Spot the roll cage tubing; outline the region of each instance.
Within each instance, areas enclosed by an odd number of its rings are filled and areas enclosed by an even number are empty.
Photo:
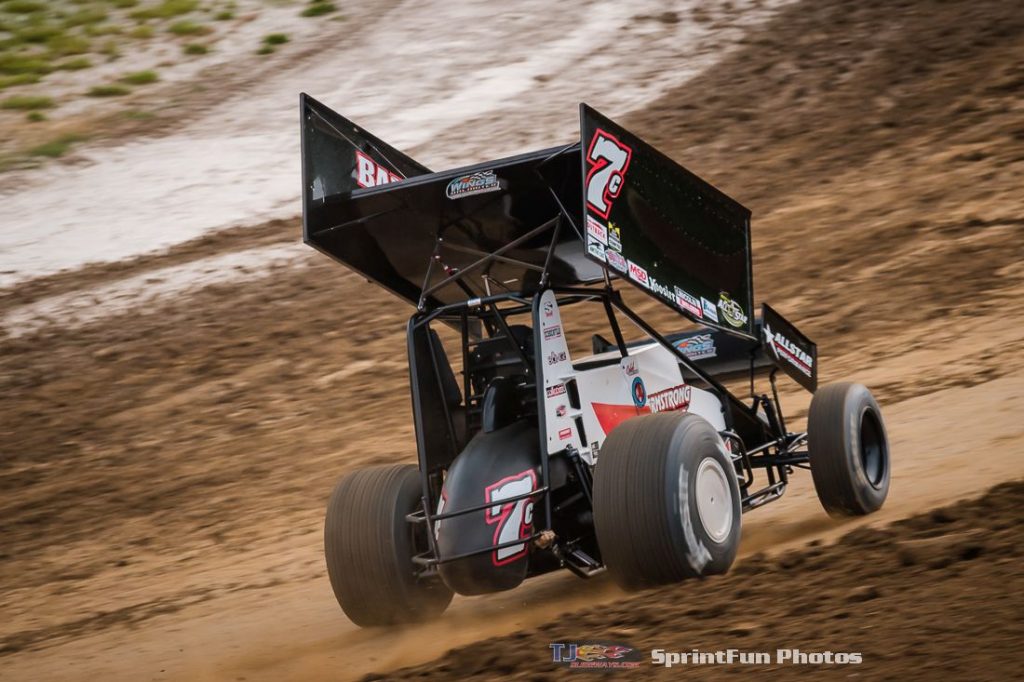
[[[754,393],[755,370],[751,359],[750,381],[753,404],[748,406],[708,372],[696,364],[626,304],[605,268],[602,288],[548,286],[548,272],[564,221],[583,239],[582,233],[554,190],[544,182],[559,208],[559,214],[490,253],[446,243],[439,233],[430,259],[416,312],[409,320],[409,333],[436,320],[460,325],[463,356],[463,396],[469,396],[469,373],[466,365],[470,318],[478,319],[490,332],[501,331],[523,363],[526,373],[534,383],[538,407],[544,404],[543,357],[536,353],[532,363],[510,332],[506,320],[507,316],[530,313],[532,319],[535,348],[541,348],[540,299],[546,289],[554,292],[560,305],[597,300],[602,303],[622,358],[630,354],[614,311],[618,311],[674,356],[681,365],[703,381],[721,402],[726,428],[720,435],[739,449],[731,454],[744,494],[742,502],[743,511],[748,511],[780,497],[788,484],[788,467],[807,468],[808,453],[800,448],[806,443],[807,433],[787,433],[776,386],[776,368],[769,373],[773,399]],[[489,503],[437,514],[431,513],[440,490],[440,472],[421,471],[422,509],[407,516],[409,523],[426,523],[429,551],[413,558],[425,570],[434,570],[437,565],[515,545],[531,543],[552,528],[551,488],[544,409],[537,409],[541,478],[540,488],[500,501],[505,504],[544,497],[544,528],[526,537],[450,557],[439,557],[433,524],[442,520],[483,510],[495,504]],[[538,285],[532,292],[510,291],[476,297],[463,278],[495,260],[510,263],[541,273]],[[749,450],[734,428],[734,409],[757,421],[758,406],[764,407],[771,439]],[[548,230],[552,232],[543,267],[503,255]],[[461,270],[446,269],[447,277],[431,285],[429,281],[445,247],[481,257]],[[429,295],[449,285],[459,286],[470,298],[464,301],[428,307]],[[754,467],[766,469],[768,486],[754,492],[747,492],[752,484]],[[451,408],[441,401],[450,442],[457,442]],[[421,417],[415,413],[418,447],[423,448]],[[579,143],[573,143],[538,163],[537,175],[544,180],[538,168],[549,159]],[[439,351],[429,333],[426,340],[432,357]],[[443,383],[436,361],[432,370],[439,389]],[[499,309],[500,303],[510,302],[514,305]],[[489,291],[489,277],[482,275]]]

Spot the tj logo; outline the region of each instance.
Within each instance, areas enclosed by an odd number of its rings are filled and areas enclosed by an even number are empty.
[[[559,642],[550,644],[553,662],[573,668],[584,667],[602,668],[621,667],[639,667],[639,652],[635,652],[632,648],[619,644],[599,642],[581,643],[565,643]]]

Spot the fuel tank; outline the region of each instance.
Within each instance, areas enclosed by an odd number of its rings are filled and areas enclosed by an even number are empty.
[[[506,502],[502,501],[528,494],[540,487],[540,462],[537,427],[524,420],[493,431],[478,433],[455,459],[447,472],[437,513],[447,513],[494,502],[484,509],[437,522],[434,527],[440,559],[489,550],[439,565],[440,576],[450,589],[462,595],[476,595],[511,589],[519,585],[527,575],[530,557],[530,537],[533,533],[533,510],[539,495]],[[508,546],[497,549],[488,549],[503,544]]]

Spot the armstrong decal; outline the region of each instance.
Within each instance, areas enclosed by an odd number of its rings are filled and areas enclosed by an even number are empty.
[[[356,163],[356,184],[362,188],[367,188],[402,180],[404,178],[397,174],[358,150],[355,151]]]
[[[747,324],[748,318],[744,312],[742,306],[731,298],[728,293],[724,291],[720,293],[720,298],[717,306],[725,320],[733,327],[742,327]]]
[[[677,410],[688,410],[691,399],[691,387],[686,385],[680,385],[669,389],[650,394],[647,398],[647,405],[652,413]]]
[[[494,171],[488,170],[461,176],[452,180],[447,186],[446,194],[449,199],[457,199],[478,194],[500,190],[500,183]]]

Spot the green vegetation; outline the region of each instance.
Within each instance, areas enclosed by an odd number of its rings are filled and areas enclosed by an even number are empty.
[[[215,20],[220,21],[225,21],[233,19],[235,16],[234,12],[230,10],[224,10],[217,13],[214,17]]]
[[[55,105],[52,98],[44,96],[20,95],[16,95],[7,98],[0,102],[0,108],[7,110],[20,110],[25,111],[51,108]]]
[[[197,8],[199,4],[198,0],[164,0],[156,5],[140,9],[131,13],[131,17],[138,19],[168,19],[192,12]]]
[[[266,45],[270,45],[274,46],[283,44],[289,41],[288,35],[281,33],[267,34],[263,39],[263,43]]]
[[[154,113],[150,112],[131,109],[133,110],[127,110],[121,113],[121,117],[128,120],[139,121],[150,120],[156,117]]]
[[[73,134],[67,134],[29,150],[28,155],[36,157],[40,157],[57,158],[64,155],[74,143],[85,140],[84,136]]]
[[[153,83],[159,80],[159,78],[156,72],[152,70],[145,70],[127,74],[121,77],[119,81],[132,85],[144,85]]]
[[[87,57],[75,57],[59,64],[55,67],[60,70],[73,71],[86,69],[92,67],[92,63]]]
[[[265,55],[273,53],[276,49],[270,45],[263,45],[255,52],[259,55]]]
[[[0,76],[0,90],[13,86],[36,83],[40,80],[40,76],[38,74],[29,73],[6,76]]]
[[[299,14],[304,17],[315,17],[324,15],[336,11],[337,8],[333,2],[322,0],[312,0],[309,6],[302,10],[303,11]]]
[[[9,13],[16,14],[30,14],[43,11],[46,7],[43,3],[36,0],[9,0],[3,4],[3,10]]]
[[[98,86],[94,86],[88,90],[86,94],[91,97],[101,98],[123,96],[130,93],[130,89],[119,85],[102,85]]]
[[[134,27],[129,33],[129,35],[134,38],[141,39],[148,39],[152,37],[154,33],[154,30],[152,26],[145,24]]]
[[[208,46],[202,44],[193,43],[184,45],[183,50],[184,54],[192,56],[203,55],[209,52]]]
[[[38,111],[30,111],[26,116],[26,120],[30,122],[41,122],[47,120],[47,118],[42,112]]]
[[[212,30],[207,27],[192,21],[183,20],[173,23],[168,29],[168,31],[178,36],[197,35],[203,35],[207,34]]]

